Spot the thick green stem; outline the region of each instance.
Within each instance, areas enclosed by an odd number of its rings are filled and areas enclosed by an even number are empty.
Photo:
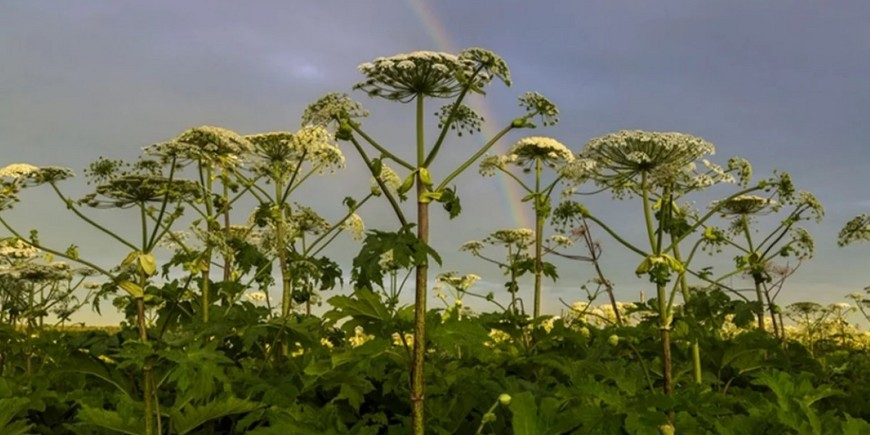
[[[670,308],[664,282],[657,282],[656,286],[659,320],[659,325],[662,349],[662,359],[663,391],[665,395],[673,395],[670,332],[671,321]],[[661,255],[661,246],[657,243],[656,236],[653,225],[653,220],[650,201],[649,188],[647,181],[647,174],[643,171],[641,181],[642,197],[645,222],[650,245],[653,255],[657,256]]]
[[[653,226],[653,219],[651,209],[648,185],[647,184],[647,176],[646,172],[641,172],[641,184],[644,216],[651,252],[652,250],[653,255],[660,255],[659,247],[656,242],[655,233]]]
[[[645,258],[649,255],[649,254],[641,250],[621,237],[602,221],[594,216],[590,214],[583,217],[594,222],[618,242],[630,250]]]
[[[425,327],[425,322],[427,299],[427,285],[428,265],[425,260],[416,266],[415,305],[415,317],[413,359],[410,376],[411,377],[412,431],[414,435],[425,435],[424,394]],[[428,243],[429,228],[428,213],[428,202],[422,202],[421,197],[427,190],[418,171],[416,175],[417,197],[418,240],[423,243]],[[423,95],[417,95],[417,159],[418,167],[424,163],[425,151],[423,121]]]
[[[765,322],[765,311],[764,296],[761,285],[762,285],[763,279],[759,274],[753,274],[753,279],[755,287],[757,301],[759,305],[756,311],[757,315],[758,329],[761,331],[766,331]]]
[[[500,131],[494,136],[478,151],[455,170],[448,175],[437,187],[435,191],[439,191],[445,187],[455,178],[459,175],[484,154],[502,137],[514,128],[511,124]]]
[[[536,159],[535,174],[535,195],[534,199],[535,223],[535,272],[534,295],[533,317],[538,318],[541,314],[541,301],[543,266],[542,258],[543,254],[543,229],[546,217],[542,208],[542,202],[544,198],[540,191],[540,178],[543,167],[541,159]]]
[[[409,170],[414,170],[415,167],[387,150],[375,141],[362,130],[359,126],[352,122],[350,124],[354,131],[362,137],[371,145],[377,150],[384,156],[390,159]],[[419,163],[423,163],[421,159]]]
[[[702,368],[700,358],[700,346],[697,338],[692,341],[692,349],[693,369],[694,379],[697,384],[702,384]],[[690,298],[690,294],[685,272],[685,271],[679,274],[679,285],[687,311]],[[674,258],[686,267],[688,267],[688,262],[684,263],[680,253],[679,244],[674,243],[673,246]],[[672,234],[671,238],[673,243],[674,238]]]
[[[386,197],[402,226],[407,225],[407,221],[399,204],[391,193],[382,179],[372,173],[375,180],[384,196]],[[351,137],[351,141],[359,153],[369,170],[373,172],[373,164],[365,151],[355,137]]]
[[[223,189],[222,206],[223,210],[221,210],[224,221],[224,235],[226,241],[231,237],[231,223],[229,199],[229,188],[226,182],[226,178],[228,177],[226,170],[223,170],[222,174],[224,178],[222,184]],[[231,279],[233,262],[232,254],[228,253],[224,253],[224,261],[223,280],[228,281]]]
[[[153,424],[154,414],[154,400],[155,396],[153,390],[154,384],[150,357],[143,362],[143,391],[144,413],[144,427],[146,435],[150,435],[154,433]],[[144,296],[134,298],[137,315],[137,323],[139,335],[139,339],[143,344],[148,342],[147,327],[146,322]],[[146,288],[148,279],[144,274],[140,272],[139,277],[139,284],[142,289]]]
[[[672,378],[671,346],[670,339],[670,326],[671,320],[668,311],[667,297],[664,285],[659,284],[657,287],[657,293],[659,313],[660,320],[659,324],[662,348],[662,362],[663,384],[663,392],[667,395],[672,395],[673,391]]]
[[[211,267],[212,249],[208,240],[205,240],[206,246],[201,263],[202,270],[201,273],[201,311],[202,321],[206,324],[209,320],[210,298],[210,275]],[[216,230],[214,222],[215,216],[213,208],[213,169],[208,165],[205,169],[205,174],[202,173],[202,167],[200,167],[200,177],[205,189],[205,194],[204,203],[206,210],[205,225],[206,223],[206,233],[209,234]]]
[[[282,317],[287,317],[292,309],[292,298],[291,277],[288,268],[288,263],[286,247],[284,244],[286,237],[285,218],[283,204],[277,202],[272,205],[274,208],[272,212],[275,219],[276,247],[279,260],[279,264],[282,284],[282,307],[281,309]],[[275,179],[275,199],[280,198],[284,188],[283,184],[281,180]]]
[[[153,397],[154,399],[153,384],[153,371],[149,361],[145,360],[143,368],[144,380],[143,390],[144,412],[144,429],[146,435],[150,435],[154,433],[153,424],[154,408]],[[142,343],[147,343],[148,339],[145,318],[144,298],[138,296],[135,301],[137,312],[137,321],[139,332],[139,338]]]

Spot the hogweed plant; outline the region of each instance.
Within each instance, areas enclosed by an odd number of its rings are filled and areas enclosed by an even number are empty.
[[[756,312],[758,329],[765,331],[765,308],[769,310],[773,323],[775,335],[779,335],[780,326],[776,321],[777,307],[774,305],[770,285],[775,281],[772,272],[774,258],[795,257],[800,261],[812,257],[814,246],[813,239],[806,229],[795,225],[802,221],[812,219],[818,222],[823,218],[824,210],[816,198],[808,192],[799,192],[795,195],[789,184],[784,182],[782,186],[790,186],[785,189],[776,189],[767,196],[752,195],[746,194],[715,202],[712,207],[718,209],[722,217],[729,220],[729,227],[724,233],[716,227],[709,227],[705,230],[704,238],[714,243],[726,244],[738,250],[740,254],[735,257],[735,270],[724,275],[715,282],[719,282],[737,273],[744,273],[752,278],[756,299]],[[762,237],[756,236],[757,231],[752,228],[760,217],[768,214],[781,212],[783,208],[789,208],[788,212],[772,230]]]
[[[533,230],[525,228],[516,229],[502,229],[491,233],[482,240],[468,241],[461,246],[460,250],[468,252],[472,255],[490,263],[497,265],[508,278],[505,287],[510,296],[510,304],[507,308],[514,313],[524,313],[517,295],[520,288],[519,279],[529,268],[523,266],[528,264],[531,259],[528,252],[530,247],[534,242],[535,235]],[[505,251],[504,260],[498,260],[482,253],[487,245],[495,247],[502,247]]]
[[[23,351],[25,363],[24,374],[29,378],[33,373],[33,360],[38,357],[39,352],[34,348],[33,337],[42,334],[46,327],[46,320],[51,316],[55,318],[54,328],[67,322],[71,315],[88,302],[94,289],[84,281],[95,272],[88,268],[73,268],[69,263],[53,260],[54,255],[41,253],[38,249],[16,238],[10,238],[0,241],[0,325],[10,326],[24,333],[24,346]],[[0,353],[0,374],[5,373],[5,363],[11,350],[7,345]],[[86,289],[86,294],[80,299],[76,293],[81,289]],[[68,251],[76,248],[71,246]]]
[[[491,177],[498,171],[508,176],[526,192],[522,202],[531,202],[535,217],[533,266],[534,281],[533,316],[538,318],[541,314],[542,278],[545,273],[544,254],[544,226],[551,213],[552,207],[552,194],[562,177],[559,172],[574,161],[574,154],[561,143],[554,139],[546,137],[526,137],[515,143],[505,155],[494,155],[483,159],[480,165],[480,174]],[[556,170],[558,175],[548,183],[543,183],[544,167]],[[516,166],[524,174],[533,173],[533,183],[526,183],[522,177],[508,169]],[[548,275],[555,280],[557,277],[554,266],[548,264]]]
[[[433,290],[437,298],[441,300],[445,305],[446,310],[443,316],[459,319],[463,316],[463,311],[465,308],[463,300],[467,296],[473,296],[495,302],[492,298],[476,293],[470,291],[471,287],[480,279],[480,276],[473,274],[460,275],[454,271],[441,272],[436,277],[437,283]],[[452,303],[448,302],[446,293],[449,293],[453,299]]]
[[[203,321],[208,323],[212,289],[211,284],[212,259],[215,248],[213,241],[216,233],[224,232],[225,238],[230,236],[230,211],[232,204],[242,194],[232,194],[232,190],[239,190],[234,176],[236,169],[241,166],[245,158],[254,151],[254,146],[248,139],[228,129],[211,126],[202,126],[186,130],[171,140],[145,148],[146,153],[161,159],[162,163],[181,168],[191,165],[202,192],[196,202],[191,204],[200,217],[194,224],[203,226],[197,233],[204,236],[204,250],[198,254],[198,259],[193,263],[200,275],[200,295],[201,303],[200,314]],[[224,254],[224,282],[231,278],[231,258]]]
[[[358,66],[365,79],[354,86],[371,96],[397,102],[415,104],[415,150],[413,159],[402,158],[397,151],[384,146],[363,130],[359,118],[365,114],[360,105],[339,94],[327,95],[309,107],[303,118],[303,124],[332,124],[336,129],[336,138],[352,143],[378,183],[403,228],[402,232],[408,232],[410,223],[394,196],[388,192],[380,176],[383,161],[389,161],[410,172],[396,193],[400,200],[415,187],[417,244],[429,245],[429,206],[432,201],[440,202],[453,218],[460,213],[460,204],[456,189],[449,184],[492,147],[500,138],[513,129],[533,127],[532,119],[539,116],[545,125],[555,124],[558,111],[552,103],[538,94],[530,93],[520,98],[520,104],[528,113],[514,120],[494,136],[437,184],[429,169],[439,154],[450,131],[470,134],[480,130],[483,119],[463,101],[471,94],[484,94],[484,89],[495,79],[511,85],[509,69],[502,58],[487,50],[472,47],[456,55],[442,52],[421,51],[380,58]],[[424,255],[415,259],[414,351],[410,377],[413,434],[424,433],[424,386],[423,365],[425,354],[425,319],[428,288],[428,257]],[[450,101],[437,112],[439,130],[436,139],[428,143],[425,131],[426,102],[430,99],[444,99]],[[379,157],[371,158],[363,146],[363,142],[372,148]]]
[[[91,164],[86,173],[90,183],[95,184],[95,191],[76,202],[63,194],[57,185],[58,181],[73,175],[70,170],[58,168],[41,169],[33,167],[26,174],[20,172],[14,175],[19,179],[11,181],[12,185],[48,184],[66,205],[67,209],[92,226],[132,250],[116,269],[108,271],[86,260],[79,258],[77,250],[71,249],[62,253],[43,246],[32,238],[26,241],[31,245],[42,250],[85,265],[105,275],[110,281],[109,289],[118,287],[126,291],[135,307],[139,343],[147,347],[149,340],[145,312],[146,289],[152,276],[157,273],[157,264],[152,252],[162,237],[166,235],[173,222],[180,216],[180,203],[190,199],[200,192],[194,182],[174,179],[175,164],[170,164],[170,172],[167,177],[160,173],[160,166],[149,160],[141,160],[132,165],[102,158]],[[87,215],[81,210],[82,206],[97,208],[132,209],[138,215],[142,239],[137,243],[128,239]],[[142,395],[144,408],[143,429],[146,435],[155,434],[155,418],[159,433],[160,419],[156,406],[155,381],[149,356],[140,362],[143,374]],[[0,222],[11,232],[23,240],[18,233],[0,215]]]
[[[618,199],[640,199],[648,248],[642,249],[618,234],[581,204],[569,200],[559,207],[567,213],[577,213],[601,227],[619,243],[643,258],[636,270],[638,276],[646,275],[656,288],[656,303],[661,342],[662,388],[666,395],[673,395],[671,351],[671,331],[674,313],[674,296],[681,288],[684,298],[688,298],[688,287],[685,282],[686,267],[680,256],[679,245],[715,213],[709,212],[689,225],[683,225],[683,209],[675,202],[689,193],[705,189],[714,184],[735,181],[730,172],[745,173],[748,169],[734,160],[727,171],[703,158],[714,153],[716,147],[703,139],[683,133],[634,131],[622,131],[591,139],[578,154],[580,158],[589,159],[595,162],[584,176],[594,181],[601,188],[597,192],[608,190]],[[730,197],[737,196],[765,188],[766,184],[744,188]],[[693,355],[696,381],[700,379],[700,358],[697,351]],[[669,291],[666,286],[677,277],[673,290]],[[704,165],[703,169],[696,168],[698,160]]]
[[[313,125],[304,127],[296,132],[272,132],[245,136],[254,146],[254,152],[251,158],[251,177],[244,181],[260,204],[253,218],[256,226],[265,230],[268,241],[267,250],[278,258],[281,281],[281,315],[287,318],[296,302],[302,302],[310,314],[313,283],[323,277],[321,289],[332,288],[339,274],[337,265],[325,257],[319,259],[313,258],[321,250],[343,229],[350,230],[354,238],[359,239],[364,231],[364,224],[359,216],[354,212],[375,194],[370,194],[358,201],[348,197],[344,200],[349,212],[337,224],[330,224],[308,207],[300,206],[290,207],[289,200],[302,184],[315,175],[327,174],[344,167],[345,157],[335,144],[333,135],[322,126]],[[256,184],[257,180],[264,180],[272,189]]]

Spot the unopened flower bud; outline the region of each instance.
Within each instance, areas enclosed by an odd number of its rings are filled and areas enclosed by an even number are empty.
[[[508,394],[504,393],[500,395],[499,394],[498,400],[500,404],[504,406],[508,406],[511,402],[512,397]]]
[[[669,424],[663,424],[658,427],[659,433],[663,435],[671,435],[675,434],[675,429],[673,425]]]
[[[620,339],[618,335],[614,334],[608,338],[608,343],[613,346],[619,345],[618,344]]]

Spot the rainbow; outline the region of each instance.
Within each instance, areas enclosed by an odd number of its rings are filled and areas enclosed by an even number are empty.
[[[408,5],[422,24],[424,29],[434,43],[437,50],[456,54],[458,50],[453,43],[448,31],[439,18],[436,12],[423,0],[407,0]],[[526,195],[519,186],[505,175],[499,174],[494,177],[500,186],[500,192],[509,211],[514,227],[534,229],[532,212],[529,204],[525,204],[520,200]],[[499,125],[491,109],[482,96],[476,95],[472,97],[472,104],[486,121],[482,128],[481,140],[495,136],[500,130],[495,126]],[[506,152],[505,147],[499,143],[494,148],[498,153]]]

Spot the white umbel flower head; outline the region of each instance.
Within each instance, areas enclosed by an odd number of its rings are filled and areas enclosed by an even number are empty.
[[[353,212],[341,225],[341,229],[348,231],[351,235],[352,239],[358,241],[363,239],[365,235],[365,225],[363,219],[357,214]]]
[[[534,161],[539,160],[549,164],[568,163],[574,161],[574,154],[564,145],[555,139],[547,137],[527,137],[520,140],[513,145],[509,151],[509,155],[515,155],[517,164],[523,166]]]
[[[9,178],[16,179],[28,177],[38,172],[40,168],[30,164],[24,163],[16,163],[0,168],[0,178]]]
[[[366,76],[366,80],[355,85],[354,89],[360,89],[366,92],[372,97],[379,97],[402,102],[412,101],[419,95],[440,98],[453,98],[461,92],[462,85],[457,78],[463,75],[470,76],[473,72],[473,62],[448,53],[428,51],[416,51],[410,53],[378,58],[370,62],[359,65],[358,70]]]
[[[717,208],[722,215],[742,216],[755,215],[761,214],[767,212],[770,207],[775,205],[776,201],[772,199],[760,196],[748,194],[742,194],[729,199],[713,202],[713,207]]]
[[[870,241],[870,214],[863,214],[853,218],[845,224],[838,235],[838,245],[843,246],[859,241]]]
[[[402,183],[401,177],[391,168],[382,162],[381,171],[378,178],[392,194],[396,194]],[[382,194],[380,186],[374,176],[371,181],[371,190],[374,195],[379,196]]]
[[[699,137],[677,132],[651,132],[636,130],[632,131],[621,131],[592,139],[584,147],[581,155],[596,161],[597,166],[595,180],[617,191],[628,189],[635,185],[632,181],[635,176],[644,174],[655,180],[668,181],[675,180],[685,168],[704,156],[715,153],[714,145]]]
[[[5,257],[15,259],[27,259],[36,257],[40,251],[36,248],[20,239],[16,238],[10,238],[0,241],[0,257]]]
[[[493,52],[478,48],[472,48],[462,51],[458,56],[449,53],[429,51],[419,51],[387,57],[382,57],[358,66],[359,71],[366,76],[366,80],[355,85],[353,89],[360,89],[366,92],[372,97],[379,97],[402,102],[410,102],[418,96],[441,98],[452,98],[458,96],[466,86],[473,92],[481,92],[483,87],[496,77],[509,86],[511,82],[509,70],[505,62]]]
[[[452,287],[460,291],[466,291],[474,285],[481,277],[475,274],[458,275],[455,271],[449,271],[439,274],[436,278],[436,280]]]
[[[499,155],[487,156],[482,159],[479,168],[480,174],[484,176],[494,176],[497,170],[504,170],[508,164],[516,163],[518,157],[512,153],[507,155]]]
[[[486,242],[495,245],[497,244],[506,245],[529,246],[534,239],[534,231],[526,228],[520,228],[516,229],[501,229],[492,233],[483,240]]]
[[[153,145],[146,148],[146,153],[166,158],[177,158],[181,160],[201,161],[214,163],[220,166],[237,166],[246,155],[254,151],[254,146],[248,139],[228,129],[212,126],[201,126],[184,131],[170,141]]]
[[[318,168],[318,172],[322,173],[326,170],[333,170],[344,166],[345,158],[340,150],[334,143],[334,138],[330,132],[324,127],[320,125],[312,125],[304,127],[293,136],[292,146],[299,155],[309,161]]]

